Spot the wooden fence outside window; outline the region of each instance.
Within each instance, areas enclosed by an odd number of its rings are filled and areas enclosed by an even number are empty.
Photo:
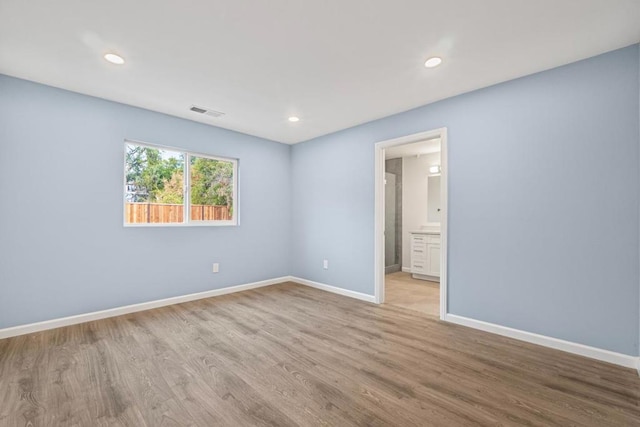
[[[125,223],[181,223],[184,219],[184,204],[178,204],[138,203],[126,203],[125,208]],[[230,210],[228,206],[201,205],[191,205],[191,221],[231,220],[232,218]]]

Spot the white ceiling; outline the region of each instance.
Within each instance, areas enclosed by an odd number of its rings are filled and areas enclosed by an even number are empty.
[[[434,139],[396,146],[385,149],[385,159],[392,159],[418,155],[423,155],[440,152],[440,138],[436,138]]]
[[[185,2],[166,0],[0,0],[0,73],[15,76],[287,143],[299,142],[451,96],[571,62],[638,42],[640,38],[640,0],[341,0],[307,1],[279,0],[193,0]],[[221,118],[202,117],[187,110],[193,104],[227,113]],[[118,67],[103,61],[102,54],[113,50],[126,57],[126,65]],[[433,55],[443,56],[444,65],[430,70],[422,67],[426,58]],[[287,116],[300,115],[300,123],[288,123]]]

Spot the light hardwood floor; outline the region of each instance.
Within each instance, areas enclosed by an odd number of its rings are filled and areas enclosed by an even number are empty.
[[[289,283],[7,339],[0,340],[0,426],[96,426],[109,425],[132,426],[296,426],[372,426],[551,425],[640,426],[640,380],[635,371],[439,321],[420,313],[389,305],[376,305]]]
[[[435,282],[413,279],[410,273],[402,272],[396,272],[385,275],[385,303],[421,312],[431,316],[439,316],[440,283]]]

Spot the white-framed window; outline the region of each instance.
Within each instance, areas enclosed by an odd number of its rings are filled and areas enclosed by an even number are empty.
[[[125,140],[124,176],[124,226],[222,225],[238,225],[238,160],[191,152],[181,149]]]

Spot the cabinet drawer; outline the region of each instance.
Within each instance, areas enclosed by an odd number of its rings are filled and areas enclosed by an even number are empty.
[[[436,244],[440,244],[441,239],[440,235],[428,235],[427,238],[426,242],[429,243]]]
[[[427,237],[426,235],[418,234],[412,234],[411,239],[413,243],[423,243],[427,241]]]
[[[426,266],[426,262],[422,262],[417,260],[413,260],[412,262],[411,269],[412,273],[426,272],[427,271]]]
[[[425,242],[412,242],[411,246],[411,250],[420,250],[424,251],[426,249],[427,245],[427,243]]]
[[[414,260],[422,261],[426,261],[427,257],[427,251],[426,247],[421,247],[417,248],[412,248],[411,255],[411,259]]]

